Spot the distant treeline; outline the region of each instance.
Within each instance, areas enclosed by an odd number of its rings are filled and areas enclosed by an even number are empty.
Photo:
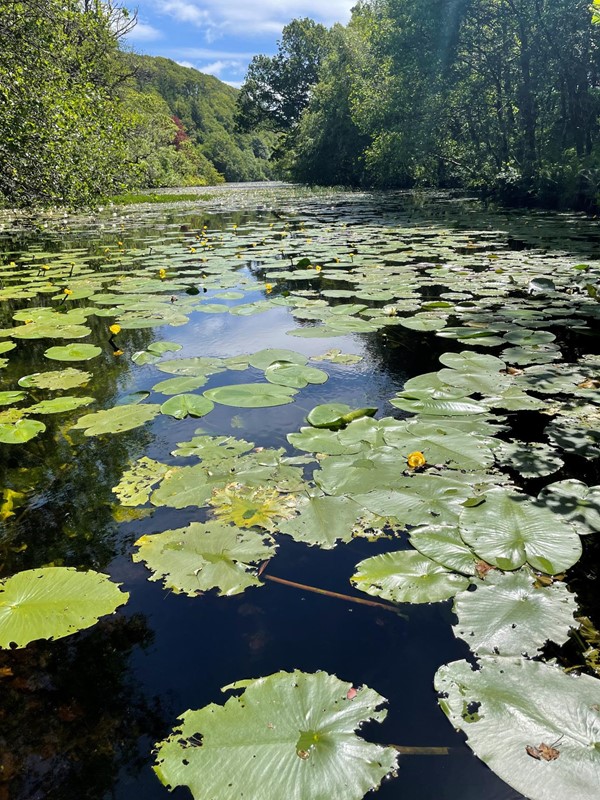
[[[252,62],[238,100],[241,124],[260,125],[280,133],[279,164],[293,179],[313,183],[387,187],[434,186],[476,188],[513,202],[587,208],[599,207],[600,192],[600,25],[594,25],[589,0],[358,0],[348,26],[335,25],[330,31],[309,20],[296,20],[285,29],[276,57],[257,56]]]
[[[136,23],[124,7],[101,0],[0,0],[0,203],[11,206],[52,205],[83,205],[133,188],[212,184],[228,180],[259,180],[271,177],[269,158],[275,138],[273,133],[235,132],[236,90],[213,78],[165,59],[137,55],[120,50],[119,41]]]

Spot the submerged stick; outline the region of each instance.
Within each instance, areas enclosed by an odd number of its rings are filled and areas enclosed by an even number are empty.
[[[266,574],[262,574],[263,579],[291,587],[346,601],[377,608],[392,612],[407,619],[406,615],[401,612],[394,606],[378,602],[352,596],[291,581]]]
[[[444,747],[422,747],[402,746],[393,744],[387,745],[403,755],[415,755],[419,756],[442,755],[457,755],[462,752],[458,748]]]

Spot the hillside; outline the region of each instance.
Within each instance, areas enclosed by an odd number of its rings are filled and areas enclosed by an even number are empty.
[[[240,181],[263,180],[271,177],[271,169],[267,160],[272,148],[272,135],[263,132],[237,133],[235,129],[236,98],[239,91],[212,76],[204,74],[192,68],[181,66],[166,58],[132,54],[124,56],[133,75],[129,82],[136,95],[141,94],[143,98],[136,97],[135,104],[145,106],[149,97],[153,97],[153,104],[174,119],[178,129],[175,133],[176,141],[180,144],[185,141],[195,146],[227,181]]]

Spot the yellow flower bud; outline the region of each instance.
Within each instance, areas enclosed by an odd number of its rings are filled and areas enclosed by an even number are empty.
[[[114,324],[109,327],[109,331],[114,335],[115,335],[121,332],[121,326],[118,324]]]
[[[422,452],[416,451],[409,454],[407,458],[407,463],[410,469],[418,469],[422,467],[426,464],[426,460]]]

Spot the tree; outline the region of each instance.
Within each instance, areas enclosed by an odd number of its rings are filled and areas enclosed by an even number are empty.
[[[327,52],[328,42],[328,31],[324,26],[309,19],[295,19],[284,27],[277,54],[272,57],[261,55],[255,56],[250,63],[245,81],[238,97],[238,108],[237,121],[241,130],[247,131],[259,125],[278,131],[287,131],[294,127],[308,104],[312,87],[317,83],[320,65]]]

